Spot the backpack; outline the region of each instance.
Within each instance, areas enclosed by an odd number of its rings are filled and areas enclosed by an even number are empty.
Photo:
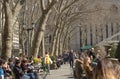
[[[46,55],[45,60],[46,61],[45,64],[50,64],[50,60],[49,55]]]

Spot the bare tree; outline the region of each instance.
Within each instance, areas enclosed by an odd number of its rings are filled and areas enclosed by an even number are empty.
[[[55,30],[53,34],[52,43],[51,53],[52,55],[56,54],[57,55],[61,52],[60,49],[61,49],[60,45],[62,41],[64,38],[63,36],[65,36],[64,33],[65,35],[65,31],[69,30],[65,28],[69,28],[69,26],[72,26],[72,29],[76,23],[77,24],[82,20],[79,18],[85,14],[87,14],[97,11],[96,9],[92,10],[94,9],[89,9],[89,10],[85,7],[87,7],[86,3],[88,3],[91,1],[83,0],[85,1],[79,0],[78,2],[74,1],[70,1],[72,2],[68,1],[71,3],[68,3],[69,5],[70,6],[64,9],[64,5],[61,4],[61,6],[63,10],[63,12],[60,12],[59,9],[60,11],[59,7],[60,8],[59,6],[58,10],[56,9],[58,8],[54,8],[57,10],[56,12],[58,13],[57,17],[58,16],[55,24],[56,27],[54,28]],[[68,36],[70,35],[67,35],[68,39],[67,41],[68,41],[70,37]],[[65,6],[67,6],[66,4]],[[64,42],[63,44],[65,44]]]
[[[55,25],[56,26],[54,30],[52,41],[51,50],[51,55],[54,55],[56,53],[58,56],[58,51],[59,45],[60,41],[59,43],[60,39],[59,41],[61,34],[60,33],[62,32],[64,28],[62,27],[64,27],[64,23],[66,23],[62,20],[65,20],[66,16],[64,15],[67,14],[68,11],[70,11],[71,6],[75,4],[78,0],[69,0],[71,1],[65,0],[66,1],[62,0],[60,2],[60,6],[59,4],[57,8],[56,6],[55,9],[57,13],[57,15]],[[55,48],[56,48],[56,49],[55,50]]]
[[[15,1],[7,0],[3,0],[3,7],[5,18],[4,31],[3,29],[2,36],[2,51],[1,58],[6,59],[6,60],[11,57],[12,45],[12,39],[13,37],[12,38],[13,32],[13,28],[14,24],[16,21],[16,19],[20,11],[20,9],[21,9],[23,4],[25,0],[19,0]]]
[[[40,8],[41,6],[41,11],[42,13],[38,21],[36,22],[38,22],[38,26],[36,31],[34,35],[33,44],[32,42],[32,46],[31,50],[32,48],[31,52],[33,53],[34,57],[37,57],[39,50],[40,45],[43,38],[44,33],[46,26],[47,21],[50,13],[51,13],[52,8],[55,4],[57,1],[58,0],[48,0],[46,5],[45,2],[46,4],[45,0],[40,0],[40,6],[41,4]]]

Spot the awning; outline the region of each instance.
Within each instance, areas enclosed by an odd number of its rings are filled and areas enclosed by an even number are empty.
[[[93,47],[91,45],[87,45],[80,48],[81,49],[86,50],[87,49],[91,49]]]

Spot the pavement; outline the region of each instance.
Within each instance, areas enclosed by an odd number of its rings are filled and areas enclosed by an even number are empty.
[[[73,74],[72,68],[70,68],[69,64],[65,64],[61,66],[61,68],[55,70],[51,70],[50,73],[50,75],[49,73],[45,79],[74,79]]]

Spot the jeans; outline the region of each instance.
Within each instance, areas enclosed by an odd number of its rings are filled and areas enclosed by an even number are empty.
[[[73,67],[74,63],[74,60],[72,59],[69,60],[70,67],[74,68]]]
[[[0,75],[0,79],[4,79],[4,75]]]
[[[35,79],[35,74],[33,73],[27,73],[27,74],[30,78],[31,79]]]
[[[46,64],[45,67],[46,72],[50,73],[50,64]]]
[[[25,73],[22,77],[22,79],[30,79],[30,77],[26,74]]]

